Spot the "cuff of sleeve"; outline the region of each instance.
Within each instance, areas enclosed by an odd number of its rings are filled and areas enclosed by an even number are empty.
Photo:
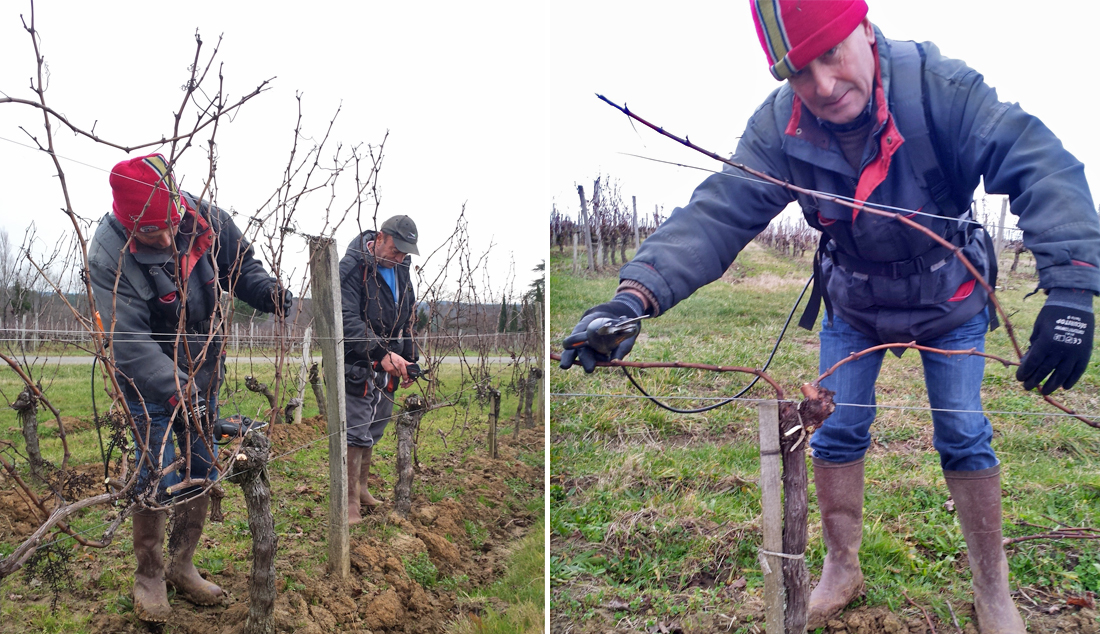
[[[1093,300],[1094,292],[1086,290],[1069,288],[1051,288],[1045,305],[1059,306],[1093,312]]]
[[[655,316],[660,314],[660,306],[654,294],[647,288],[638,281],[627,279],[623,279],[620,283],[616,290],[616,297],[620,294],[629,289],[638,292],[644,297],[649,310],[645,310],[646,306],[643,306],[639,313],[642,314],[648,313]]]

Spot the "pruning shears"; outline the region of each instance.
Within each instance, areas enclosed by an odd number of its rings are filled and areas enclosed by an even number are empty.
[[[564,350],[575,350],[586,345],[602,355],[609,355],[624,341],[638,334],[641,328],[640,321],[649,317],[649,314],[633,318],[609,318],[605,317],[597,318],[591,321],[584,332],[572,334],[565,339],[563,344]]]

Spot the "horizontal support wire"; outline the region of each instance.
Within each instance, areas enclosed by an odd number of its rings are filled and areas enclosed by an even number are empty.
[[[956,413],[981,413],[989,415],[1012,415],[1046,417],[1072,417],[1085,416],[1089,418],[1094,418],[1098,415],[1080,413],[1021,411],[952,409],[912,406],[874,404],[835,403],[837,407],[843,406],[850,407],[888,409],[893,410]],[[777,399],[686,396],[653,396],[663,400],[722,401],[731,401],[747,404],[756,404],[773,401]],[[549,392],[549,396],[564,398],[596,398],[641,399],[647,400],[651,397],[642,395],[622,394],[570,393]]]
[[[70,530],[74,535],[66,534],[54,540],[41,544],[35,548],[45,547],[60,543],[66,540],[73,539],[75,535],[86,535],[103,528],[110,526],[111,522],[104,522],[81,530]],[[334,432],[317,438],[297,447],[271,457],[267,464],[292,455],[304,450],[315,444],[323,441],[327,442],[330,437],[340,432]],[[448,395],[446,400],[451,401],[475,388],[467,388]],[[445,408],[451,405],[446,404],[424,409],[423,413]],[[405,412],[390,416],[384,420],[388,421],[397,418]],[[348,426],[348,429],[354,429],[364,424]],[[237,473],[248,473],[246,469]],[[219,482],[212,479],[211,483]]]

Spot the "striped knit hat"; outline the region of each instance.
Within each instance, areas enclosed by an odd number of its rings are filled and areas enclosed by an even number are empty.
[[[760,42],[767,56],[772,75],[778,80],[786,79],[803,68],[813,60],[837,45],[849,36],[866,16],[868,9],[865,0],[750,0],[755,25]]]
[[[160,153],[122,161],[115,165],[109,177],[113,195],[113,214],[128,230],[147,233],[178,225],[182,216],[181,202],[177,187],[166,160]]]

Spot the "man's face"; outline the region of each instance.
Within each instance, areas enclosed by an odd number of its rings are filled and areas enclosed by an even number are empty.
[[[150,232],[135,231],[133,235],[134,240],[149,248],[160,249],[165,249],[170,246],[176,232],[177,227],[173,225],[161,230]]]
[[[391,235],[380,231],[375,238],[374,254],[379,267],[384,268],[390,268],[404,261],[406,254],[397,249]]]
[[[790,86],[812,114],[821,119],[838,124],[849,123],[858,117],[866,106],[872,94],[874,79],[874,53],[871,47],[875,39],[873,28],[868,20],[864,19],[848,37],[835,47],[816,58],[798,73],[788,79]]]

